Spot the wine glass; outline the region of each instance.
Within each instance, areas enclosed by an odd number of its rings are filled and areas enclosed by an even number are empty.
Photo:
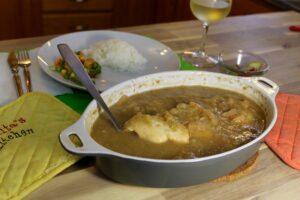
[[[200,68],[211,67],[216,65],[211,61],[210,57],[206,54],[205,47],[205,43],[207,35],[209,28],[209,24],[219,21],[226,17],[229,13],[231,9],[232,1],[233,0],[190,0],[190,8],[194,16],[202,22],[203,33],[199,50],[195,52],[188,51],[184,52],[182,56],[186,60],[190,63]]]

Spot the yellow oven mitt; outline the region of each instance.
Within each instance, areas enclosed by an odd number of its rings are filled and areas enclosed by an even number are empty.
[[[60,132],[75,122],[79,118],[78,114],[53,97],[43,93],[30,93],[23,96],[14,102],[4,107],[0,108],[0,200],[15,199],[20,199],[63,170],[77,161],[79,157],[71,155],[64,150],[60,144],[58,137]]]

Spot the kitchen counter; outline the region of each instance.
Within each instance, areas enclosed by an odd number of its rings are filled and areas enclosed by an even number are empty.
[[[139,199],[144,200],[175,199],[228,199],[232,200],[251,199],[272,199],[276,200],[289,199],[300,199],[300,172],[284,164],[264,143],[259,150],[259,155],[256,165],[249,174],[231,182],[212,182],[188,187],[176,188],[148,188],[125,185],[114,182],[105,177],[93,165],[93,158],[85,158],[78,163],[64,171],[29,195],[25,199],[29,200],[38,199],[85,199]],[[291,25],[300,25],[300,13],[290,12],[282,12],[234,17],[229,17],[218,23],[212,25],[208,35],[207,46],[208,53],[215,54],[223,49],[243,49],[260,55],[266,59],[270,66],[270,70],[265,76],[278,84],[281,92],[300,94],[300,32],[292,32],[287,28]],[[116,30],[130,32],[148,36],[160,41],[172,48],[175,52],[180,53],[186,50],[195,50],[200,46],[201,33],[199,21],[185,21],[181,22],[121,28]],[[16,49],[37,47],[55,36],[45,36],[45,37],[0,41],[0,51],[7,51]]]

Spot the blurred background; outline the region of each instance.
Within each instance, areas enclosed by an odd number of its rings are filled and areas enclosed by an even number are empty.
[[[59,34],[78,31],[97,29],[106,29],[119,27],[140,25],[176,21],[189,20],[194,19],[190,11],[188,0],[8,0],[0,0],[0,21],[1,25],[0,40],[38,36],[55,34]],[[300,0],[233,0],[233,5],[230,16],[280,11],[285,10],[300,10]]]

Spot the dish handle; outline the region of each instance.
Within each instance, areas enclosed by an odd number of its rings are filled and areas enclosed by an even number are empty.
[[[267,92],[274,100],[276,96],[279,91],[279,86],[274,82],[267,78],[263,77],[254,77],[253,79],[253,77],[251,78],[256,85],[260,88],[264,90],[266,92]]]
[[[60,133],[59,138],[60,142],[64,148],[66,150],[71,153],[78,155],[88,156],[91,155],[107,154],[111,154],[111,152],[97,143],[90,137],[88,132],[85,129],[80,119],[79,121],[74,124],[66,129]]]

